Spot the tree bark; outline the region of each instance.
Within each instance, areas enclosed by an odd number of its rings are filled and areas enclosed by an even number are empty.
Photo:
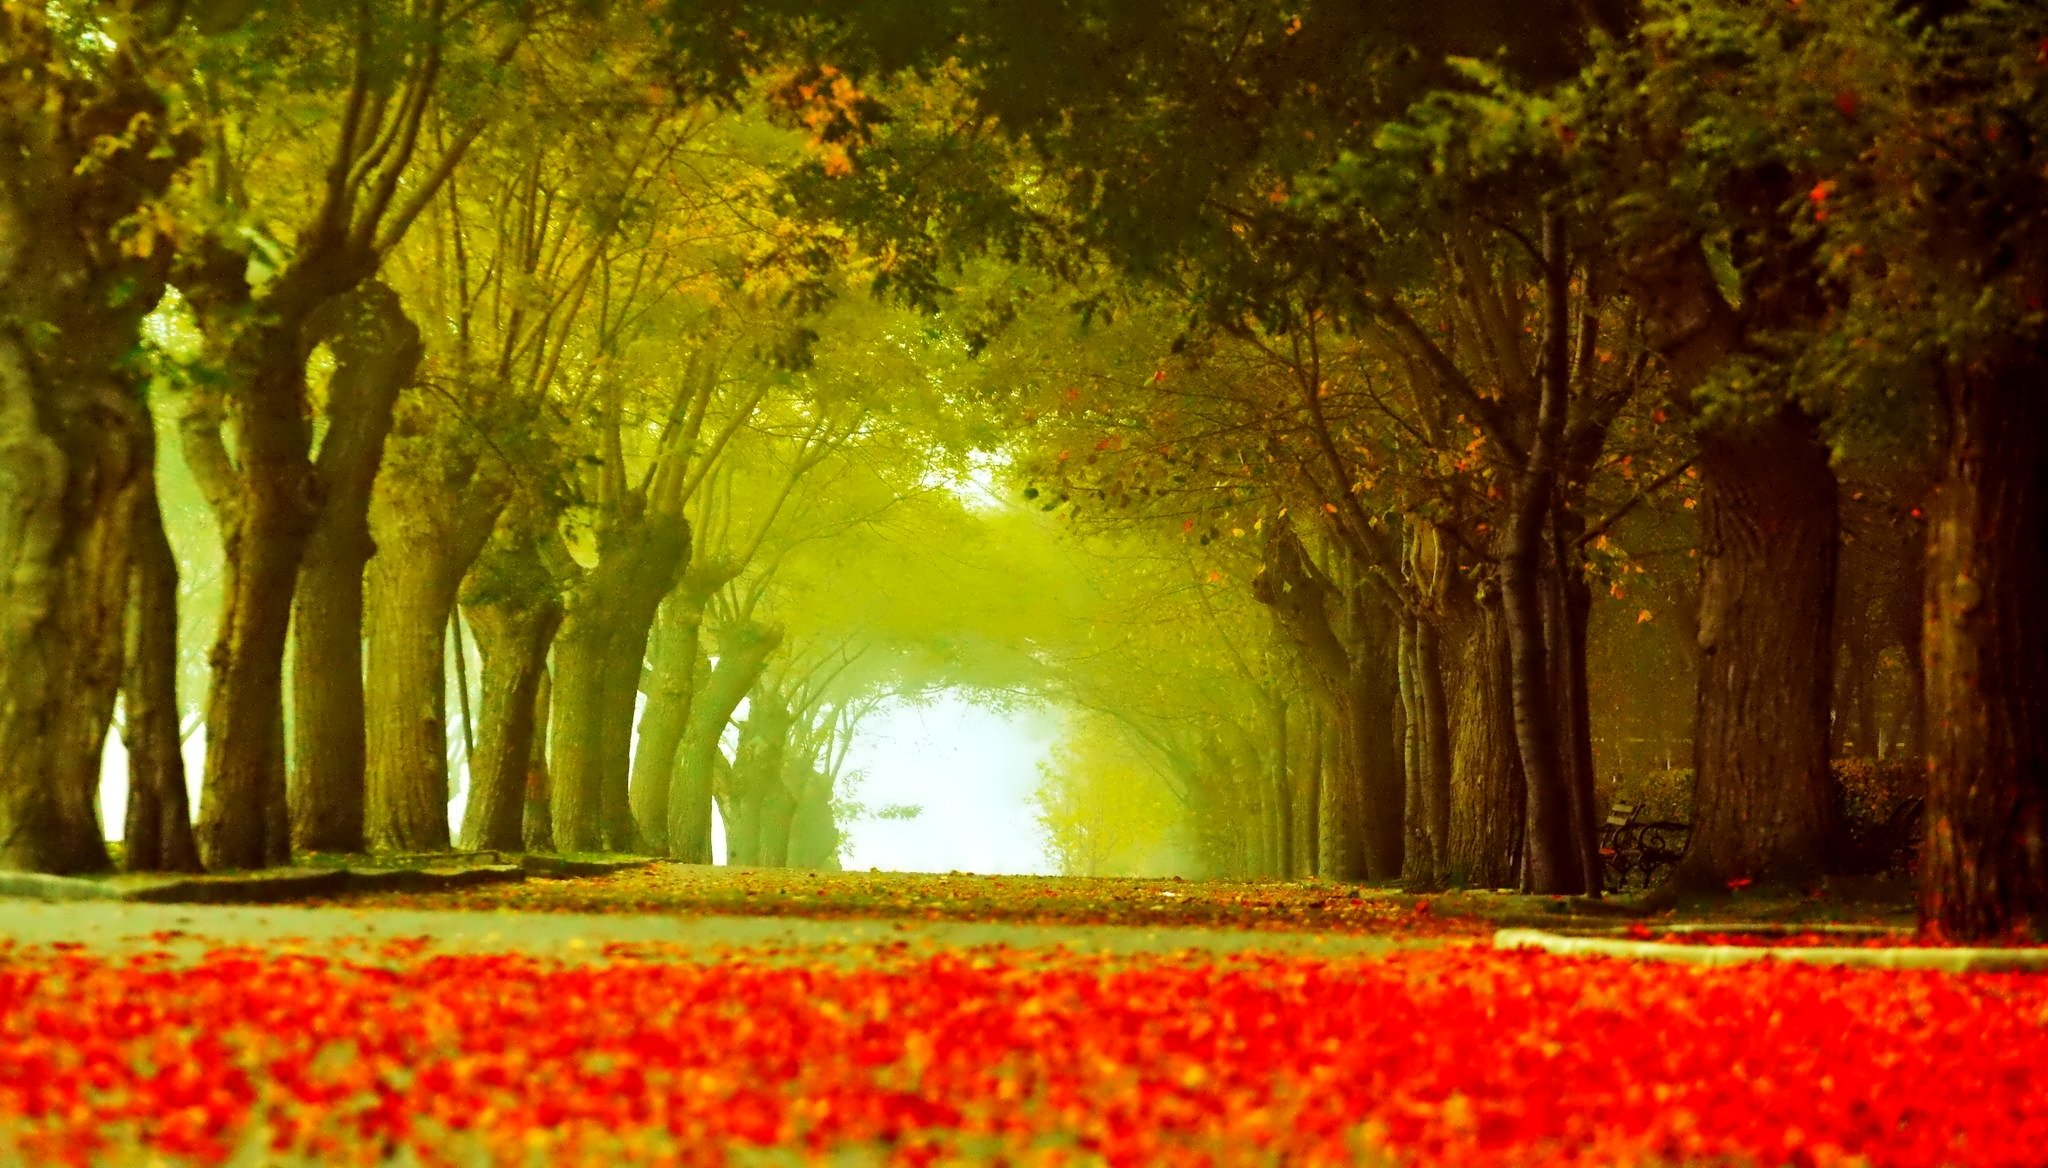
[[[781,630],[745,620],[720,631],[718,662],[694,702],[679,758],[669,805],[668,838],[671,857],[686,863],[707,864],[711,862],[710,818],[717,765],[721,759],[718,742],[735,709],[761,676],[769,657],[782,642]]]
[[[286,862],[290,857],[283,731],[283,659],[301,558],[317,506],[319,487],[308,460],[310,433],[300,406],[304,392],[285,383],[303,379],[303,357],[297,371],[266,365],[239,412],[242,456],[230,505],[220,512],[225,554],[224,602],[211,659],[213,672],[206,708],[207,745],[198,834],[203,859],[211,869],[248,869]],[[279,409],[271,399],[287,395],[288,407]]]
[[[1949,423],[1942,459],[1942,477],[1929,507],[1925,653],[1928,805],[1920,879],[1922,924],[1954,940],[2048,939],[2048,605],[2048,465],[2041,457],[2048,444],[2048,351],[2009,341],[2011,351],[1986,355],[1977,365],[1946,370],[1944,387]]]
[[[257,296],[246,280],[246,257],[223,248],[201,249],[182,285],[221,364],[235,426],[237,459],[232,465],[220,449],[219,416],[186,419],[187,455],[220,520],[226,563],[225,597],[213,656],[213,679],[207,702],[207,753],[198,834],[202,855],[210,868],[245,868],[287,862],[291,852],[283,722],[283,662],[301,564],[327,488],[313,463],[306,368],[318,336],[312,325],[320,312],[374,274],[378,257],[332,232],[307,235],[292,263]]]
[[[1445,639],[1453,678],[1449,720],[1452,727],[1450,801],[1446,878],[1450,884],[1486,888],[1514,887],[1522,867],[1526,799],[1508,686],[1509,659],[1504,617],[1496,594],[1461,590],[1454,593],[1447,607]]]
[[[151,457],[136,487],[136,510],[132,530],[127,666],[123,692],[123,736],[129,762],[123,857],[124,869],[133,872],[158,871],[195,872],[201,869],[192,826],[181,746],[180,713],[176,694],[178,638],[178,565],[165,533]]]
[[[791,867],[790,853],[795,819],[800,806],[797,796],[785,785],[779,783],[764,792],[759,813],[757,862],[761,867]]]
[[[478,707],[477,756],[470,768],[471,786],[460,835],[461,847],[474,850],[518,851],[525,846],[524,829],[530,768],[535,753],[536,713],[549,649],[563,616],[561,604],[552,596],[467,604],[463,609],[481,654],[481,700]]]
[[[46,5],[16,5],[0,15],[0,156],[0,419],[0,754],[0,868],[59,873],[99,872],[111,866],[96,808],[101,753],[121,678],[134,481],[145,469],[139,448],[149,423],[123,370],[140,341],[140,323],[161,298],[168,248],[136,246],[122,224],[156,201],[195,152],[196,141],[167,133],[176,123],[149,82],[160,56],[186,42],[170,38],[155,5],[137,4],[133,30],[89,71],[73,68],[65,31],[52,30]]]
[[[1576,544],[1584,529],[1583,520],[1568,508],[1560,506],[1550,522],[1553,536],[1545,639],[1551,647],[1560,736],[1573,852],[1586,890],[1597,896],[1604,888],[1604,865],[1599,853],[1588,662],[1588,648],[1592,594]]]
[[[1694,748],[1695,788],[1692,831],[1676,877],[1691,887],[1714,888],[1745,880],[1797,881],[1819,873],[1824,865],[1832,818],[1829,765],[1833,608],[1839,521],[1836,480],[1814,420],[1787,407],[1761,424],[1704,435],[1699,463],[1702,486],[1701,663]]]
[[[1312,877],[1321,876],[1321,809],[1332,736],[1328,715],[1322,706],[1312,703],[1309,708],[1310,717],[1307,725],[1305,777],[1299,795],[1297,819],[1300,825],[1300,843],[1298,851],[1303,874]]]
[[[551,675],[544,669],[539,677],[533,713],[534,730],[526,774],[522,840],[527,852],[553,852],[555,848],[552,833],[552,784],[547,762],[548,754],[547,730],[550,722],[552,686]]]
[[[365,832],[371,850],[391,852],[435,852],[449,849],[449,788],[446,707],[447,628],[463,578],[484,547],[504,505],[502,493],[477,486],[473,459],[449,455],[434,437],[407,435],[394,447],[392,463],[378,480],[371,505],[371,522],[378,549],[367,574],[366,663],[367,750]]]
[[[792,812],[794,803],[784,785],[784,773],[794,720],[786,698],[758,687],[754,692],[727,780],[726,829],[728,865],[737,866],[778,866],[786,859],[787,839],[785,826],[780,857],[770,858],[771,829],[767,819],[779,790]]]
[[[423,353],[419,332],[390,288],[373,280],[329,307],[333,319],[317,322],[337,362],[328,386],[328,430],[321,444],[315,469],[326,495],[308,538],[293,614],[293,748],[288,800],[294,849],[313,852],[358,852],[364,848],[365,716],[363,678],[364,572],[374,550],[368,516],[372,489],[400,390],[411,381]]]
[[[641,842],[654,855],[668,855],[668,811],[678,755],[689,721],[696,691],[710,673],[702,645],[702,623],[711,592],[698,588],[694,568],[664,603],[657,617],[647,691],[647,705],[639,726],[639,747],[634,759],[629,796]]]
[[[1526,857],[1530,892],[1567,894],[1587,892],[1583,868],[1575,854],[1568,774],[1557,724],[1558,706],[1552,650],[1546,639],[1543,612],[1544,533],[1557,490],[1561,442],[1568,409],[1568,281],[1562,219],[1554,210],[1543,216],[1543,353],[1536,424],[1526,461],[1512,486],[1510,515],[1505,529],[1500,574],[1510,658],[1510,685],[1516,741],[1524,775],[1528,824]]]
[[[1421,838],[1429,851],[1428,884],[1440,888],[1446,881],[1450,828],[1451,754],[1452,750],[1441,633],[1434,623],[1426,619],[1417,623],[1416,664],[1422,734],[1421,798],[1418,817],[1425,823]]]
[[[558,640],[551,757],[554,792],[553,832],[558,845],[569,851],[632,850],[635,844],[629,789],[635,700],[651,628],[660,604],[678,582],[678,576],[689,555],[690,527],[679,517],[659,517],[621,525],[605,538],[599,560],[575,594]]]
[[[1267,785],[1272,813],[1270,833],[1273,868],[1272,875],[1290,880],[1296,873],[1297,857],[1295,845],[1296,809],[1294,774],[1299,761],[1292,752],[1288,699],[1281,693],[1274,691],[1264,694],[1270,745],[1267,772]]]
[[[1404,793],[1404,850],[1403,885],[1413,889],[1429,888],[1434,879],[1425,817],[1421,812],[1425,771],[1424,716],[1421,705],[1417,639],[1418,619],[1412,611],[1399,614],[1398,677]]]
[[[1334,880],[1395,879],[1401,871],[1403,778],[1396,712],[1398,700],[1397,646],[1392,614],[1354,589],[1341,590],[1309,561],[1297,538],[1283,529],[1267,541],[1264,567],[1254,582],[1254,596],[1272,610],[1283,632],[1299,650],[1326,708],[1336,744],[1332,766],[1324,774],[1317,801],[1318,873]]]

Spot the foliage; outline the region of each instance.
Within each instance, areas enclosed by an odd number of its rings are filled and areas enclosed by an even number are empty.
[[[1114,724],[1099,716],[1081,722],[1039,767],[1041,781],[1034,795],[1040,825],[1046,835],[1046,854],[1065,875],[1096,877],[1108,875],[1146,876],[1171,874],[1174,859],[1165,851],[1172,832],[1182,825],[1172,795],[1129,741],[1118,733]]]

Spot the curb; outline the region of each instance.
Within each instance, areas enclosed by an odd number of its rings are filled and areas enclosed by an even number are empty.
[[[345,869],[289,868],[219,877],[194,876],[152,880],[127,885],[113,883],[114,899],[145,903],[242,904],[274,903],[329,894],[343,889],[352,875]]]
[[[529,878],[556,879],[607,875],[618,872],[648,867],[658,862],[650,859],[608,860],[583,860],[545,854],[527,854],[520,858],[519,866]]]
[[[487,864],[462,867],[435,867],[420,869],[395,868],[389,869],[349,869],[342,871],[345,879],[336,891],[344,893],[363,892],[424,892],[523,881],[527,873],[519,866],[510,864]]]
[[[1778,948],[1726,945],[1695,945],[1630,939],[1621,935],[1559,934],[1531,928],[1497,929],[1492,942],[1498,950],[1530,949],[1566,956],[1603,956],[1713,967],[1723,967],[1766,961],[1809,964],[1829,967],[1932,971],[1953,973],[1998,972],[2048,973],[2048,949],[1992,948],[1891,948],[1831,947]],[[1749,932],[1772,931],[1725,926],[1670,926],[1665,932]],[[1837,931],[1867,936],[1874,930],[1844,929],[1806,929],[1811,932]]]
[[[602,875],[649,866],[654,860],[583,860],[532,854],[513,862],[448,864],[417,868],[364,866],[349,867],[287,868],[212,876],[117,875],[109,878],[86,878],[0,871],[0,897],[48,902],[107,901],[164,904],[279,904],[358,892],[429,892],[536,879],[566,879]]]
[[[0,897],[53,901],[112,900],[128,899],[122,889],[107,881],[19,872],[0,872]]]

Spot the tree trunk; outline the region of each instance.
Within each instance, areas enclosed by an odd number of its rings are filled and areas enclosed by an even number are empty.
[[[155,13],[146,13],[89,69],[76,69],[70,29],[52,30],[49,5],[15,5],[0,20],[0,53],[7,61],[8,100],[0,101],[0,284],[0,381],[0,759],[0,868],[59,873],[99,872],[111,866],[96,808],[102,749],[121,680],[135,478],[147,468],[139,450],[149,423],[123,370],[139,344],[141,322],[161,298],[168,248],[145,255],[115,244],[115,228],[166,191],[197,147],[190,137],[174,135],[147,63],[165,50]]]
[[[1340,589],[1310,561],[1297,538],[1283,527],[1268,538],[1264,566],[1253,584],[1255,598],[1271,609],[1280,628],[1300,652],[1328,712],[1336,743],[1333,766],[1324,774],[1317,803],[1318,873],[1334,880],[1395,879],[1401,871],[1403,775],[1396,711],[1399,698],[1397,636],[1391,612],[1356,589]]]
[[[1403,843],[1403,773],[1399,719],[1399,647],[1392,613],[1363,598],[1354,598],[1354,626],[1358,632],[1351,683],[1337,710],[1337,770],[1325,782],[1325,803],[1337,817],[1323,822],[1323,860],[1340,866],[1328,872],[1333,878],[1390,881],[1400,878]]]
[[[555,804],[553,830],[558,845],[569,851],[632,850],[635,844],[629,789],[635,700],[650,630],[660,604],[674,587],[689,554],[690,528],[678,517],[658,517],[616,529],[604,539],[599,560],[573,598],[559,638],[551,756]]]
[[[1370,869],[1365,857],[1363,784],[1359,781],[1357,760],[1361,754],[1362,724],[1367,718],[1356,699],[1333,705],[1330,711],[1333,734],[1331,765],[1324,775],[1317,811],[1318,829],[1318,871],[1324,878],[1339,881],[1358,881],[1370,878]]]
[[[641,842],[654,855],[668,855],[668,810],[678,754],[688,726],[696,690],[710,670],[702,648],[702,622],[710,594],[695,588],[689,572],[684,582],[663,604],[657,618],[647,690],[647,705],[639,726],[639,747],[634,759],[629,796]]]
[[[1428,888],[1434,880],[1426,817],[1421,813],[1425,770],[1424,715],[1421,706],[1417,641],[1418,620],[1411,611],[1399,615],[1398,669],[1402,756],[1404,779],[1404,850],[1403,884],[1412,889]]]
[[[609,647],[609,625],[600,614],[568,615],[556,639],[551,719],[549,724],[552,834],[557,846],[568,852],[602,851],[604,839],[599,771],[602,748],[599,711],[602,707],[605,657]]]
[[[1694,748],[1695,786],[1692,831],[1676,877],[1693,888],[1721,888],[1736,880],[1798,881],[1822,869],[1830,836],[1829,717],[1832,681],[1832,613],[1839,535],[1837,484],[1814,420],[1788,408],[1763,424],[1704,436],[1700,458],[1702,543],[1701,660]]]
[[[1559,507],[1552,520],[1553,546],[1550,566],[1551,576],[1546,615],[1546,641],[1550,646],[1555,675],[1552,687],[1559,703],[1558,716],[1573,853],[1578,863],[1584,888],[1596,896],[1604,889],[1604,866],[1599,852],[1587,653],[1592,595],[1576,545],[1584,529],[1583,520],[1568,508]]]
[[[250,403],[241,411],[242,466],[235,504],[221,515],[225,544],[224,602],[212,657],[213,673],[207,701],[205,769],[197,834],[203,859],[210,869],[250,869],[287,862],[290,854],[284,756],[282,668],[298,572],[320,491],[307,458],[310,437],[297,395],[281,410],[268,399],[281,391],[273,386],[250,391]]]
[[[603,751],[599,806],[606,850],[630,854],[642,850],[632,818],[629,785],[635,727],[639,703],[639,683],[645,669],[646,654],[655,608],[649,605],[644,622],[631,613],[624,618],[613,639],[613,647],[604,673],[601,715],[600,742]]]
[[[25,354],[14,339],[0,338],[0,661],[4,661],[5,702],[0,702],[0,747],[7,761],[0,784],[0,868],[65,874],[102,871],[110,866],[96,807],[101,753],[121,675],[121,644],[127,589],[138,424],[109,385],[106,395],[36,384]]]
[[[1321,876],[1321,810],[1332,737],[1328,715],[1320,706],[1312,703],[1309,708],[1310,717],[1307,728],[1305,773],[1297,804],[1301,838],[1298,850],[1303,874],[1312,877]]]
[[[1297,762],[1292,752],[1288,701],[1279,692],[1266,694],[1270,751],[1267,780],[1272,816],[1270,832],[1273,867],[1272,876],[1290,880],[1296,875],[1294,770]]]
[[[372,561],[368,576],[366,709],[367,713],[366,838],[371,850],[389,852],[439,852],[449,847],[448,817],[449,785],[446,728],[446,625],[459,574],[429,542],[380,536],[383,551]]]
[[[707,864],[711,862],[710,814],[717,766],[720,760],[719,740],[735,709],[759,679],[769,657],[782,642],[781,630],[745,620],[720,631],[718,661],[694,702],[682,745],[669,804],[668,839],[671,857],[686,863]]]
[[[1509,660],[1504,618],[1497,595],[1454,594],[1447,611],[1444,641],[1448,644],[1453,683],[1449,719],[1452,728],[1450,802],[1446,879],[1450,884],[1503,889],[1517,884],[1521,869],[1526,800],[1509,691]]]
[[[447,628],[463,578],[488,539],[503,505],[502,496],[474,484],[474,464],[461,456],[451,462],[431,437],[408,438],[376,485],[370,514],[379,551],[369,562],[367,596],[367,710],[366,837],[371,850],[395,852],[435,852],[449,849],[449,788],[446,707]]]
[[[2048,465],[2041,457],[2048,444],[2048,353],[2035,348],[1986,356],[1977,366],[1947,370],[1944,387],[1949,419],[1939,485],[1932,498],[1928,549],[1925,654],[1928,810],[1920,879],[1922,925],[1954,940],[2048,939],[2048,605]]]
[[[798,797],[783,780],[765,788],[760,801],[757,824],[757,865],[778,868],[790,866],[790,855],[794,821],[800,805]]]
[[[399,392],[412,379],[423,353],[419,332],[405,314],[396,293],[373,281],[329,307],[334,320],[315,323],[326,335],[337,365],[328,385],[328,427],[315,466],[326,495],[307,542],[293,614],[293,749],[289,802],[293,847],[310,852],[358,852],[364,847],[365,720],[362,655],[364,570],[373,552],[368,515],[373,486]]]
[[[471,766],[471,786],[460,835],[461,846],[474,850],[519,851],[523,846],[529,774],[535,752],[536,714],[549,649],[564,614],[558,600],[548,596],[523,601],[511,599],[467,605],[464,610],[481,656],[481,698],[478,711],[477,756]]]
[[[1567,414],[1570,371],[1567,315],[1569,277],[1560,214],[1548,210],[1543,217],[1544,294],[1542,356],[1536,426],[1527,457],[1512,489],[1512,504],[1504,535],[1500,574],[1511,666],[1510,687],[1516,741],[1524,773],[1528,824],[1526,862],[1530,892],[1578,894],[1587,890],[1583,868],[1575,853],[1569,774],[1557,722],[1559,707],[1551,645],[1546,641],[1543,597],[1544,535],[1558,485],[1560,447]]]
[[[129,762],[123,864],[129,872],[161,871],[194,872],[201,869],[190,816],[176,688],[178,640],[178,565],[165,533],[151,457],[136,487],[136,510],[132,528],[127,669],[123,692],[123,736]]]
[[[838,852],[843,840],[831,806],[834,784],[828,776],[815,773],[799,794],[789,817],[788,841],[785,856],[786,866],[816,870],[839,870]]]
[[[1397,880],[1403,871],[1404,782],[1398,720],[1397,635],[1393,614],[1361,597],[1354,599],[1354,620],[1360,635],[1342,726],[1339,781],[1354,790],[1357,873],[1364,879],[1381,882]]]
[[[740,737],[727,783],[727,863],[734,866],[763,866],[772,863],[767,857],[768,816],[780,788],[784,802],[789,802],[783,776],[794,719],[785,698],[764,688],[754,691],[747,721],[741,725]]]
[[[246,280],[246,257],[223,248],[196,248],[192,265],[181,281],[204,332],[220,358],[240,456],[232,468],[221,450],[217,416],[186,428],[188,459],[214,507],[223,533],[227,578],[207,705],[207,752],[198,835],[202,856],[211,868],[253,867],[289,861],[291,848],[283,725],[283,665],[300,568],[328,489],[313,462],[306,365],[318,337],[313,325],[330,304],[375,274],[376,255],[333,233],[301,237],[302,249],[258,297]]]
[[[538,680],[533,713],[533,734],[525,781],[525,796],[522,829],[522,841],[526,850],[532,852],[553,852],[555,848],[552,833],[552,784],[548,769],[548,728],[550,721],[552,686],[550,674],[543,668]]]
[[[1446,881],[1450,828],[1451,740],[1441,635],[1432,621],[1419,622],[1416,648],[1423,750],[1420,817],[1426,826],[1422,836],[1428,849],[1430,886],[1441,887]]]

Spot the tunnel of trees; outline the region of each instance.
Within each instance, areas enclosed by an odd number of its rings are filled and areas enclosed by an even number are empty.
[[[100,0],[6,5],[0,42],[0,866],[65,875],[109,870],[108,817],[128,869],[260,868],[313,852],[565,849],[711,860],[714,808],[733,864],[830,866],[853,806],[845,758],[864,715],[944,687],[1056,704],[1070,715],[1039,799],[1063,867],[1599,893],[1609,804],[1669,798],[1690,830],[1673,888],[1796,884],[1859,866],[1873,798],[1914,817],[1922,921],[1951,937],[2041,936],[2048,923],[2048,178],[2048,22],[2033,4],[1453,1],[1443,4],[747,2]],[[107,735],[126,746],[126,808],[99,808]]]

